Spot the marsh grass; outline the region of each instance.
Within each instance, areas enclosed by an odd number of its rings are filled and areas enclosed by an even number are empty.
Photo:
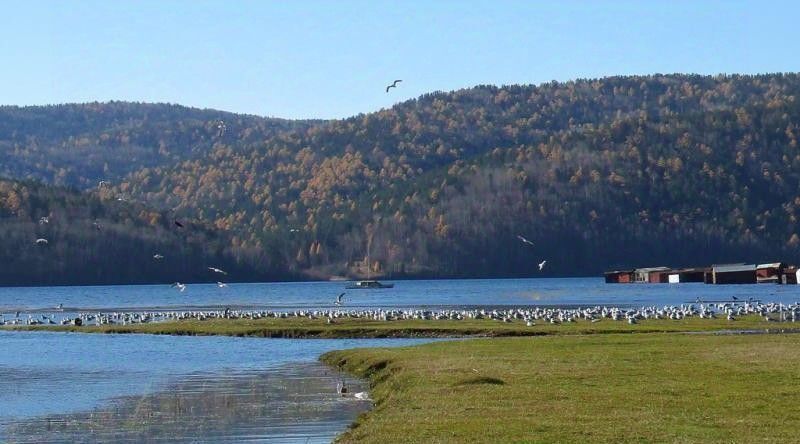
[[[800,389],[800,335],[693,335],[652,333],[560,336],[454,341],[406,348],[346,350],[327,353],[322,361],[371,380],[375,409],[361,416],[353,428],[339,438],[343,442],[490,442],[494,443],[617,442],[797,442],[800,434]]]

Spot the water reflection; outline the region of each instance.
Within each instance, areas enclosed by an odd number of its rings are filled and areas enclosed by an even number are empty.
[[[262,372],[248,371],[221,375],[213,373],[192,375],[158,392],[143,395],[119,397],[92,411],[67,414],[46,415],[20,420],[6,425],[4,435],[0,431],[0,440],[12,443],[102,442],[262,442],[266,441],[295,442],[329,442],[359,414],[369,408],[371,402],[339,397],[336,392],[336,383],[343,379],[353,391],[365,390],[363,383],[340,374],[318,363],[304,363],[284,366]]]

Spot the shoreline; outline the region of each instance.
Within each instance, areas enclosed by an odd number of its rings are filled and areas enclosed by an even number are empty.
[[[490,319],[452,320],[406,320],[378,321],[362,318],[340,318],[334,323],[328,323],[323,319],[296,318],[180,320],[140,324],[89,326],[57,325],[14,325],[0,326],[0,330],[11,331],[48,331],[109,334],[144,334],[190,336],[223,336],[304,339],[356,339],[411,338],[531,337],[544,336],[626,334],[631,333],[750,333],[787,333],[800,332],[800,325],[792,322],[768,322],[755,315],[741,317],[736,320],[687,318],[680,320],[652,319],[633,324],[607,319],[596,323],[583,320],[568,323],[552,324],[545,323],[528,326],[522,321],[502,322]]]

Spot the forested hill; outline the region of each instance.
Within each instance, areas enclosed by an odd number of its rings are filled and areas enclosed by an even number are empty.
[[[133,283],[214,282],[225,278],[208,270],[208,266],[220,268],[234,275],[249,276],[255,279],[277,279],[281,277],[236,261],[229,251],[230,237],[199,222],[182,221],[183,228],[176,226],[171,213],[154,211],[133,203],[99,199],[95,196],[55,187],[0,179],[0,265],[0,282],[4,285],[39,284],[109,284],[122,282]]]
[[[71,104],[35,107],[0,106],[0,177],[9,177],[40,180],[50,183],[81,188],[93,187],[101,180],[117,180],[134,171],[147,167],[171,165],[177,162],[206,155],[215,143],[233,142],[240,144],[259,142],[274,135],[279,131],[307,126],[309,122],[267,118],[165,104],[149,104],[122,102]]]
[[[23,136],[17,125],[45,112],[40,108],[12,108],[13,113],[0,114],[0,147],[6,147],[0,174],[82,187],[103,203],[121,197],[153,210],[174,209],[172,214],[214,228],[234,262],[279,275],[299,274],[311,277],[366,274],[363,258],[369,250],[374,276],[516,276],[537,274],[535,263],[548,259],[543,275],[592,275],[612,266],[687,265],[721,262],[800,259],[797,215],[800,204],[800,151],[798,143],[800,77],[796,73],[752,76],[703,76],[679,75],[618,77],[531,86],[482,86],[458,91],[434,93],[373,113],[335,121],[297,122],[242,116],[170,106],[121,103],[47,107],[48,117],[30,125]],[[91,189],[103,172],[91,168],[117,160],[135,160],[109,170],[118,175],[111,188]],[[119,113],[95,125],[81,122],[96,122],[106,106]],[[82,156],[80,138],[91,148],[91,156]],[[532,239],[534,247],[518,242],[517,233]],[[218,120],[227,123],[225,134],[218,132]],[[150,154],[139,159],[126,150]]]

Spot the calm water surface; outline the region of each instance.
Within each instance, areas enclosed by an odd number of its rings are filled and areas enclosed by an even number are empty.
[[[347,307],[519,306],[530,305],[657,305],[693,302],[699,297],[705,300],[730,300],[734,295],[743,300],[750,297],[767,301],[793,302],[800,299],[800,286],[767,284],[755,285],[708,285],[696,283],[672,284],[605,284],[601,278],[567,278],[560,279],[435,280],[395,281],[395,288],[383,290],[348,290],[345,299]],[[335,296],[345,290],[345,282],[314,282],[310,283],[282,283],[230,284],[224,289],[212,284],[188,285],[186,291],[180,292],[166,285],[71,287],[44,287],[0,288],[0,313],[31,310],[49,310],[61,303],[68,310],[97,310],[204,307],[209,309],[222,307],[280,309],[332,307]]]
[[[317,362],[319,355],[330,350],[359,347],[413,345],[425,341],[398,339],[370,340],[301,340],[217,337],[194,337],[27,332],[0,332],[0,442],[134,442],[159,440],[197,442],[279,441],[284,442],[329,442],[370,405],[369,401],[339,397],[336,392],[336,384],[343,379],[352,392],[367,390],[363,383],[340,374]]]

